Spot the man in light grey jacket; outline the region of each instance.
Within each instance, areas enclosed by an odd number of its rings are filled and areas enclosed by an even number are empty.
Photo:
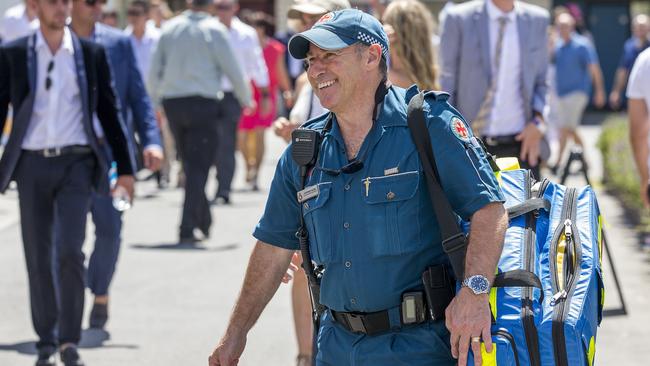
[[[158,45],[152,59],[148,81],[149,92],[156,103],[161,103],[167,116],[186,175],[185,190],[185,198],[179,234],[181,243],[194,243],[202,238],[195,236],[194,230],[198,229],[204,238],[208,237],[212,220],[209,203],[205,194],[205,186],[209,170],[213,162],[217,147],[218,133],[217,123],[221,113],[218,97],[223,94],[221,86],[222,75],[226,75],[232,84],[234,94],[242,106],[251,106],[251,92],[246,78],[234,55],[225,27],[208,13],[212,0],[191,0],[190,9],[165,23]]]
[[[535,175],[539,178],[539,161],[545,127],[542,115],[546,102],[546,76],[548,60],[547,47],[547,35],[549,20],[549,13],[542,8],[514,0],[476,0],[450,8],[442,26],[440,49],[440,84],[443,90],[451,93],[451,102],[472,124],[473,131],[483,137],[489,151],[498,156],[515,156],[519,158],[523,167],[532,168]]]

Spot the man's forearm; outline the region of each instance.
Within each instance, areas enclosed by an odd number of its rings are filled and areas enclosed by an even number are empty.
[[[612,89],[612,92],[617,92],[615,93],[619,94],[624,90],[628,74],[627,70],[624,68],[618,68],[615,74],[614,85]]]
[[[477,274],[485,275],[491,283],[501,254],[506,229],[508,224],[508,217],[502,203],[491,203],[479,210],[472,216],[469,243],[467,250],[465,268],[465,277]]]
[[[649,176],[648,169],[648,156],[649,152],[648,141],[648,135],[650,128],[650,117],[644,100],[640,99],[629,99],[628,106],[628,111],[630,122],[630,129],[629,134],[633,152],[641,180],[644,181],[648,181]]]
[[[599,64],[590,64],[589,66],[589,70],[592,78],[594,87],[597,92],[603,92],[604,94],[604,84],[602,72],[600,67]]]
[[[243,285],[231,317],[228,327],[227,333],[237,333],[245,335],[252,327],[259,317],[265,307],[277,290],[288,267],[293,251],[280,248],[258,241],[251,255]]]

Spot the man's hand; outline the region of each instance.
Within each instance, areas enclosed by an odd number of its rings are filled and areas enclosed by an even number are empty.
[[[291,133],[294,129],[298,127],[298,126],[290,121],[284,117],[280,117],[274,121],[273,126],[274,133],[278,136],[282,138],[288,143],[291,139]]]
[[[157,146],[151,146],[143,149],[143,158],[145,167],[153,172],[160,170],[162,163],[163,157],[163,153],[161,148]]]
[[[617,110],[620,108],[620,104],[621,100],[620,96],[620,92],[614,90],[610,93],[609,98],[609,104],[612,109]]]
[[[133,176],[134,175],[120,175],[117,180],[115,186],[117,187],[119,186],[124,188],[127,192],[132,201],[134,197],[134,188],[135,180]]]
[[[209,366],[234,366],[238,365],[239,359],[244,350],[246,343],[246,336],[238,335],[232,335],[226,334],[221,340],[213,352],[208,358]]]
[[[515,137],[516,141],[520,141],[522,144],[521,150],[519,158],[522,161],[526,161],[533,167],[537,166],[539,161],[540,149],[540,142],[544,135],[542,131],[533,123],[527,123],[523,131]]]
[[[293,278],[293,274],[301,269],[300,266],[302,259],[298,252],[295,252],[292,257],[292,259],[287,270],[287,271],[284,275],[282,282],[286,284],[290,282]]]
[[[600,109],[604,107],[606,102],[604,90],[600,89],[597,89],[594,94],[593,102],[596,107]]]
[[[489,303],[487,294],[475,295],[469,288],[462,288],[446,309],[446,325],[450,332],[450,339],[452,356],[458,360],[458,365],[467,365],[468,350],[470,345],[474,355],[474,364],[477,366],[482,366],[481,347],[481,342],[472,342],[471,337],[481,337],[488,353],[492,353],[491,326],[491,319]]]

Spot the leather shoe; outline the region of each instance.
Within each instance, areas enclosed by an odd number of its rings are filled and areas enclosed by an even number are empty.
[[[89,321],[90,328],[103,329],[107,321],[108,317],[108,308],[107,304],[94,303],[90,314]]]
[[[56,353],[56,349],[53,347],[45,347],[38,350],[38,357],[35,366],[56,366],[56,359],[55,357]]]
[[[71,346],[60,352],[60,358],[64,365],[65,366],[85,366],[84,362],[81,359],[76,347],[75,346]]]

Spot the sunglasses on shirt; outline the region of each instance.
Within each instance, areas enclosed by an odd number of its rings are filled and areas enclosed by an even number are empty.
[[[47,67],[45,83],[45,90],[48,91],[52,86],[52,79],[50,76],[51,73],[54,67],[54,60],[51,60],[48,65]]]

